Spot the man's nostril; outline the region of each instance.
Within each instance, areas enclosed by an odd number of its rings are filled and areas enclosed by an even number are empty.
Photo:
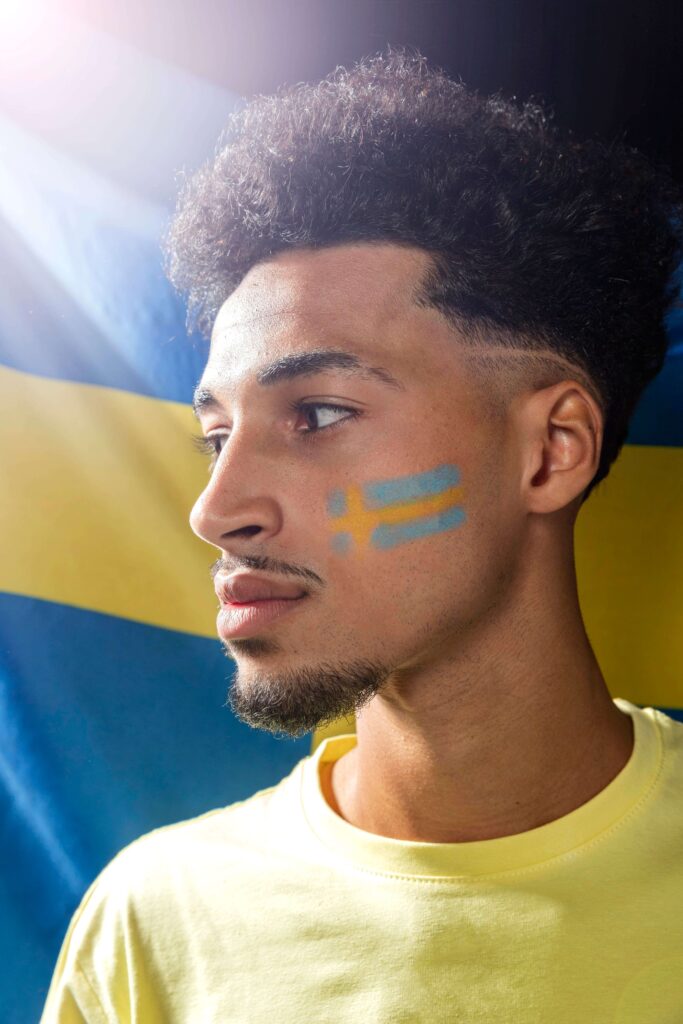
[[[256,533],[260,532],[261,529],[262,528],[256,525],[240,528],[231,532],[227,535],[231,537],[240,536],[252,536]]]

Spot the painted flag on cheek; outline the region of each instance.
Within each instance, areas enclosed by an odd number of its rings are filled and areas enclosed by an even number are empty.
[[[370,482],[333,492],[328,498],[328,510],[334,530],[332,546],[337,553],[344,553],[355,548],[362,550],[368,546],[381,550],[387,550],[411,541],[456,528],[465,521],[465,511],[461,503],[460,473],[456,466],[446,464],[426,471]]]

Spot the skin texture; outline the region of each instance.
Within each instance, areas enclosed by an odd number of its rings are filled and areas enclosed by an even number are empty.
[[[237,666],[230,699],[236,714],[258,727],[291,732],[356,710],[358,742],[323,780],[328,801],[348,822],[367,831],[397,839],[433,842],[481,840],[525,831],[568,813],[602,790],[626,764],[633,747],[631,720],[614,705],[586,635],[578,603],[573,556],[573,527],[582,494],[596,471],[602,434],[601,408],[582,374],[561,361],[478,347],[477,351],[437,312],[414,301],[430,260],[421,250],[385,242],[286,252],[253,267],[219,312],[202,382],[221,402],[200,415],[204,435],[225,435],[222,451],[189,520],[194,531],[221,552],[216,569],[256,568],[311,591],[296,611],[247,638],[223,642]],[[329,496],[375,482],[411,477],[445,465],[457,467],[463,522],[385,549],[360,542],[336,551]],[[322,348],[341,348],[391,372],[402,387],[392,388],[333,369],[263,388],[254,380],[257,371],[281,356]],[[288,408],[292,400],[340,404],[361,412],[358,417],[305,438],[306,427],[340,421],[347,414],[320,411],[311,418]]]

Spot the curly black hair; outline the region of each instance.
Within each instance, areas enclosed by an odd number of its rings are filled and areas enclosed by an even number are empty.
[[[186,181],[165,240],[168,276],[188,300],[188,325],[209,334],[218,310],[252,265],[286,249],[386,240],[420,247],[434,257],[423,286],[422,301],[439,309],[476,347],[487,341],[537,353],[550,350],[584,370],[594,385],[604,418],[604,436],[598,470],[583,498],[606,476],[627,435],[629,421],[642,390],[662,367],[668,342],[664,318],[676,298],[675,272],[683,257],[683,192],[666,168],[618,141],[580,140],[550,122],[554,115],[539,102],[481,96],[427,63],[419,53],[392,49],[335,71],[317,84],[301,83],[253,100],[232,115],[213,159]]]

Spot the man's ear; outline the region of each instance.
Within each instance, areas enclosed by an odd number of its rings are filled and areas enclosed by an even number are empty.
[[[521,497],[528,511],[538,513],[550,513],[564,508],[583,493],[597,472],[603,436],[602,414],[596,401],[582,385],[575,381],[564,381],[526,395],[518,410],[521,441],[524,447],[522,464]]]

